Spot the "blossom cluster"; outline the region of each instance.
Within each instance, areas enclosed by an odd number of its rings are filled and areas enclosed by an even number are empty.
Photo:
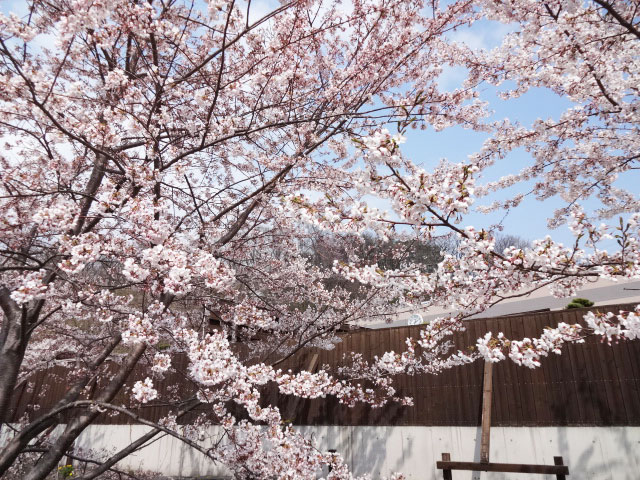
[[[539,367],[541,357],[545,357],[552,353],[560,355],[563,346],[567,343],[584,343],[584,328],[578,324],[571,325],[561,322],[554,328],[546,327],[539,338],[524,338],[520,340],[509,340],[501,332],[494,336],[491,332],[487,332],[484,337],[477,340],[476,346],[479,353],[487,362],[498,362],[506,358],[505,354],[517,364],[531,368]]]
[[[142,403],[146,403],[153,400],[157,398],[158,394],[157,390],[153,388],[153,383],[151,379],[147,377],[144,381],[137,381],[134,385],[132,389],[132,393],[135,400]]]
[[[635,311],[621,311],[617,314],[610,312],[605,313],[597,312],[589,312],[583,316],[588,327],[592,330],[595,335],[601,336],[603,340],[610,344],[614,341],[623,340],[632,340],[640,338],[640,306],[636,306]]]

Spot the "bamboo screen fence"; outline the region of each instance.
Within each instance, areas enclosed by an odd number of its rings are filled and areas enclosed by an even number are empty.
[[[568,345],[561,355],[551,355],[543,360],[541,368],[531,369],[506,361],[494,365],[493,378],[492,426],[640,425],[640,340],[621,342],[611,346],[602,343],[596,338],[588,338],[585,344]],[[265,388],[264,403],[277,404],[286,420],[299,425],[404,425],[479,426],[481,417],[483,363],[477,362],[433,375],[395,376],[395,384],[399,394],[413,397],[415,406],[403,406],[393,403],[381,408],[360,405],[350,408],[340,405],[335,399],[301,400],[277,394],[274,388]],[[404,342],[407,337],[419,338],[420,326],[372,330],[365,329],[344,334],[341,341],[334,350],[305,349],[278,367],[283,369],[302,370],[316,359],[315,365],[334,367],[344,362],[343,355],[348,352],[360,352],[367,360],[391,350],[402,353],[406,348]],[[467,330],[454,337],[456,349],[471,346],[488,331],[496,333],[502,330],[508,338],[536,337],[541,334],[545,326],[556,326],[559,322],[576,323],[589,308],[473,320],[466,322]],[[67,389],[68,371],[59,366],[35,375],[22,385],[17,393],[13,413],[14,421],[24,416],[34,418],[46,411]],[[185,390],[194,388],[186,375],[186,358],[179,357],[174,360],[175,371],[155,382],[160,393],[169,388]],[[141,416],[156,421],[171,412],[167,406],[147,405],[140,410]],[[98,423],[109,424],[132,423],[128,417],[103,415]],[[601,311],[631,310],[634,306],[627,304],[596,308]],[[188,423],[198,414],[207,414],[207,407],[203,406],[181,419]],[[129,404],[129,394],[125,392],[115,399],[115,404]],[[146,376],[141,370],[133,372],[131,381]],[[36,404],[41,405],[36,412],[31,409]]]

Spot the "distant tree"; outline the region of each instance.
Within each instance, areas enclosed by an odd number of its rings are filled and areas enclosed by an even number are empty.
[[[518,249],[525,249],[531,247],[531,242],[517,235],[505,234],[500,234],[495,236],[495,246],[494,248],[496,252],[503,253],[509,247],[514,247]]]
[[[434,271],[442,257],[440,253],[440,247],[434,242],[424,243],[421,239],[411,238],[405,235],[394,235],[389,238],[382,239],[374,233],[366,232],[359,234],[338,234],[331,232],[324,232],[317,230],[313,230],[303,244],[304,254],[315,265],[327,268],[332,268],[336,262],[348,262],[352,258],[362,259],[363,264],[375,264],[384,269],[395,269],[416,267],[425,272]]]
[[[330,276],[325,279],[324,284],[330,289],[338,287],[344,289],[361,298],[366,297],[371,289],[361,283],[352,281],[333,271],[336,266],[343,265],[357,259],[361,265],[374,265],[383,270],[412,269],[425,273],[435,271],[438,263],[442,258],[440,247],[434,242],[424,243],[421,239],[410,238],[405,235],[393,235],[389,238],[383,239],[371,232],[341,234],[311,228],[308,237],[302,240],[302,247],[303,256],[308,259],[311,264],[328,272]]]

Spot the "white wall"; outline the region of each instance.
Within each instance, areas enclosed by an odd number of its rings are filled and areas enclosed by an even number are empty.
[[[442,452],[449,452],[453,461],[479,461],[480,430],[472,427],[321,427],[298,427],[301,432],[314,436],[322,449],[335,449],[345,457],[356,474],[371,473],[373,479],[386,477],[392,472],[401,471],[411,480],[433,480],[442,478],[442,472],[435,469],[435,462],[440,459]],[[569,479],[584,480],[591,479],[634,480],[640,478],[640,427],[492,427],[490,461],[508,463],[553,464],[553,456],[562,455],[570,471]],[[151,470],[170,476],[229,476],[223,467],[214,465],[199,453],[193,451],[176,439],[165,437],[122,462],[120,468]],[[93,425],[86,430],[76,445],[87,448],[112,450],[123,447],[146,431],[148,427],[123,425]],[[475,473],[458,471],[453,473],[454,480],[532,479],[551,480],[556,477],[524,474]],[[210,431],[215,438],[217,432]]]

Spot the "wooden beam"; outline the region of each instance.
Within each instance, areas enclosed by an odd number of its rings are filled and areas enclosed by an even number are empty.
[[[480,455],[480,463],[489,463],[490,447],[491,406],[492,400],[492,362],[485,361],[484,368],[483,391],[482,416],[481,446]]]
[[[445,471],[458,470],[475,471],[496,472],[519,473],[545,474],[558,475],[569,475],[568,466],[562,465],[539,465],[517,464],[495,463],[470,462],[448,461],[444,461],[444,453],[443,455],[443,461],[437,461],[437,469],[441,469]]]

